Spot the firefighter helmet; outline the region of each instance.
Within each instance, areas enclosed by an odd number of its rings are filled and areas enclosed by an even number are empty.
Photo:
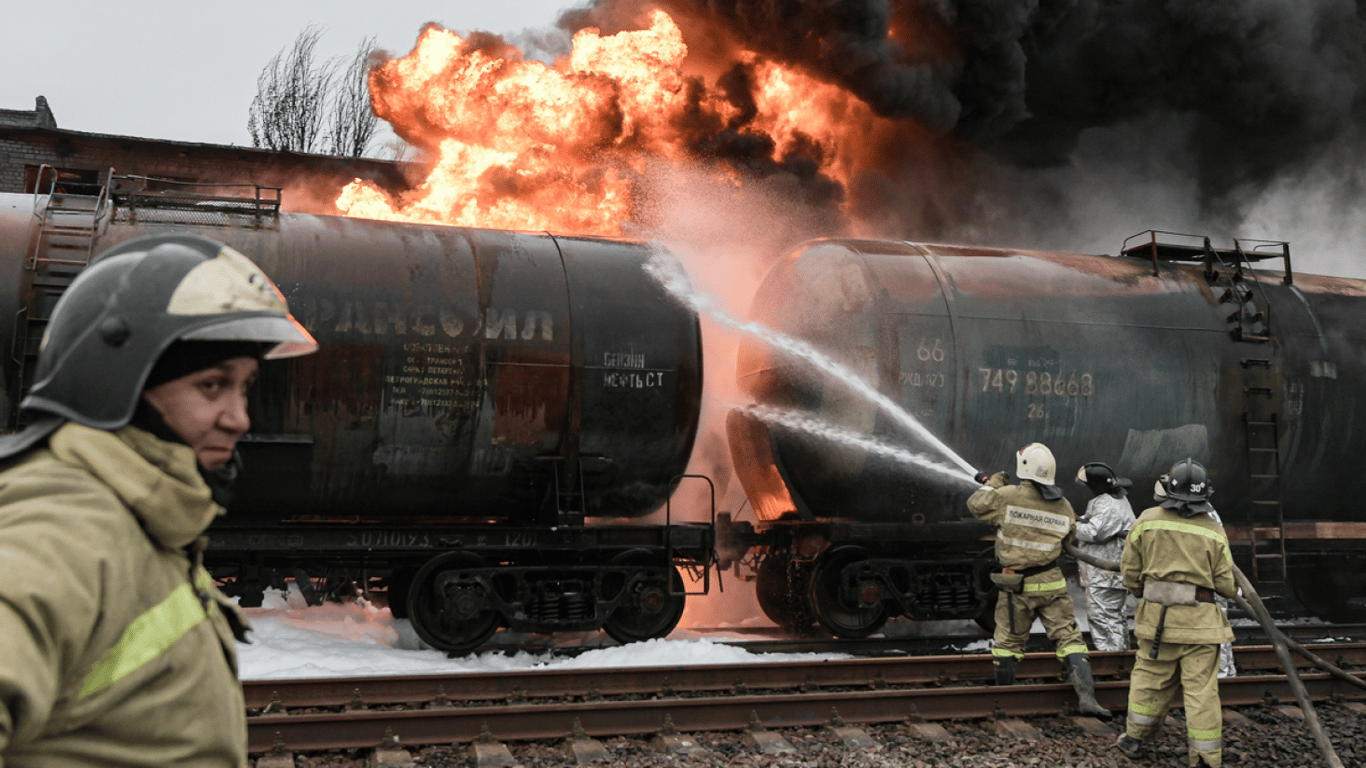
[[[1016,473],[1019,478],[1031,480],[1044,485],[1053,485],[1056,473],[1056,462],[1050,450],[1044,444],[1032,443],[1017,451],[1017,469]]]
[[[1160,505],[1166,508],[1172,509],[1187,517],[1210,512],[1213,508],[1207,499],[1213,492],[1206,470],[1202,465],[1190,458],[1186,458],[1172,466],[1167,476],[1166,491],[1167,497]]]
[[[177,233],[146,236],[125,242],[99,255],[71,284],[57,303],[41,343],[34,384],[19,407],[40,422],[69,420],[99,429],[117,429],[129,423],[149,372],[174,341],[261,343],[262,357],[272,359],[309,354],[317,349],[317,342],[292,316],[283,295],[259,267],[233,248],[201,235]]]
[[[1108,493],[1118,498],[1126,496],[1131,483],[1128,479],[1117,477],[1113,469],[1108,465],[1102,462],[1090,462],[1079,468],[1076,478],[1077,482],[1085,486],[1095,494]]]
[[[1167,498],[1166,484],[1169,478],[1168,474],[1162,474],[1155,483],[1154,490],[1154,501],[1161,502]]]

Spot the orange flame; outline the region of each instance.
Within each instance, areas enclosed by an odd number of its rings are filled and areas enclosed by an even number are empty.
[[[497,228],[619,235],[639,203],[634,185],[646,160],[697,158],[685,126],[703,116],[714,126],[728,126],[740,112],[720,92],[697,87],[701,82],[684,75],[688,49],[679,28],[666,12],[655,10],[648,29],[604,36],[592,28],[575,34],[571,56],[551,66],[529,59],[499,38],[480,33],[464,38],[433,25],[425,28],[411,54],[378,67],[370,76],[373,108],[401,137],[430,151],[435,159],[426,181],[397,200],[373,184],[359,179],[343,189],[335,204],[344,214],[367,218]],[[855,160],[846,135],[877,121],[867,105],[841,89],[740,50],[735,60],[752,67],[757,111],[740,130],[770,138],[774,162],[795,151],[816,152],[825,175],[846,184]]]

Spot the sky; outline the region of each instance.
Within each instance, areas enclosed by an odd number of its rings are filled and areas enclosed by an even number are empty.
[[[561,10],[584,4],[582,0],[516,0],[500,2],[481,0],[326,0],[236,0],[230,3],[207,3],[178,0],[135,0],[115,3],[104,0],[69,0],[57,3],[18,0],[6,3],[4,24],[0,26],[0,109],[33,110],[37,95],[45,96],[60,129],[195,143],[252,146],[246,121],[259,74],[274,55],[288,48],[310,24],[324,29],[317,51],[318,61],[336,57],[349,61],[363,39],[374,37],[378,46],[399,56],[410,52],[424,24],[433,21],[460,33],[478,29],[506,35],[552,27]]]

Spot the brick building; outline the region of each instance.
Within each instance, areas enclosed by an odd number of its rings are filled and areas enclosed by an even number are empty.
[[[347,158],[208,144],[187,143],[73,131],[60,129],[45,98],[39,95],[34,111],[0,109],[0,192],[30,193],[56,186],[71,192],[96,192],[107,183],[111,169],[115,174],[148,177],[160,180],[228,185],[255,185],[283,190],[282,210],[327,213],[330,204],[342,187],[356,178],[367,179],[393,194],[414,187],[424,176],[415,164],[360,158]]]

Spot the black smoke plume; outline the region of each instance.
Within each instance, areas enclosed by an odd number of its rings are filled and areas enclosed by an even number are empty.
[[[738,46],[848,89],[913,136],[923,131],[932,141],[909,141],[892,130],[871,138],[870,152],[879,158],[846,190],[830,190],[830,180],[810,172],[812,157],[771,158],[742,124],[696,126],[695,149],[763,174],[806,170],[816,198],[846,200],[851,211],[878,235],[988,239],[1074,227],[1078,195],[1108,189],[1153,202],[1152,216],[1180,209],[1183,194],[1194,204],[1187,221],[1218,229],[1237,226],[1250,205],[1272,185],[1292,181],[1332,155],[1337,189],[1357,191],[1366,107],[1366,0],[717,0],[604,0],[589,8],[565,13],[559,24],[569,32],[591,25],[607,33],[643,25],[645,11],[661,6],[680,23],[691,54],[720,59]],[[724,86],[735,104],[744,105],[745,69],[738,63]],[[1134,227],[1162,227],[1170,222],[1148,221]]]

